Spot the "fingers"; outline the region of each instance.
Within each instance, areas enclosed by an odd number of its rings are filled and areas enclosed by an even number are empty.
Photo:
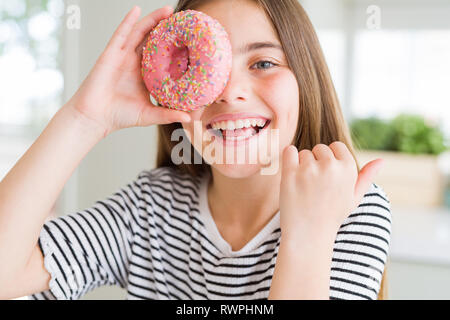
[[[315,159],[314,155],[311,151],[307,149],[304,149],[300,151],[298,155],[300,165],[306,165],[311,162],[315,161]]]
[[[126,47],[127,39],[129,39],[131,33],[141,13],[141,7],[135,6],[126,16],[121,23],[114,33],[105,51],[117,51],[122,50]]]
[[[312,152],[313,153],[316,160],[334,159],[334,155],[330,148],[327,145],[323,144],[318,144],[313,147]]]
[[[187,112],[169,109],[167,108],[150,105],[143,107],[138,123],[139,121],[138,126],[144,127],[156,124],[168,124],[176,122],[183,122],[183,123],[191,121],[191,116]]]
[[[173,12],[173,8],[169,6],[164,7],[159,9],[151,13],[145,17],[135,26],[128,44],[129,48],[133,50],[137,49],[141,49],[137,47],[143,47],[145,43],[147,34],[162,20],[169,17]]]
[[[360,170],[355,187],[355,195],[356,203],[359,204],[363,198],[363,197],[368,190],[376,175],[379,172],[383,165],[384,159],[376,159],[368,163]]]
[[[330,148],[334,154],[335,158],[339,160],[352,160],[353,158],[349,151],[347,147],[343,142],[339,141],[335,141],[329,145]]]
[[[289,173],[291,172],[295,172],[298,167],[299,163],[298,156],[298,152],[297,148],[293,145],[290,145],[285,148],[283,152],[282,167],[282,175],[284,176]]]

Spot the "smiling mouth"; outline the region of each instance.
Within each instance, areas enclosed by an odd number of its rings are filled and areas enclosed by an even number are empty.
[[[207,131],[211,133],[214,136],[222,139],[225,141],[238,141],[248,139],[257,135],[263,131],[267,129],[271,122],[271,120],[267,120],[263,127],[256,126],[246,127],[244,128],[231,130],[215,129],[212,128],[211,123],[206,126]]]

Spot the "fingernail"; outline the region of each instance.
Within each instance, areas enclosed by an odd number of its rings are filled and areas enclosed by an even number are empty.
[[[131,9],[130,13],[131,12],[133,12],[137,10],[140,10],[140,7],[136,5]]]

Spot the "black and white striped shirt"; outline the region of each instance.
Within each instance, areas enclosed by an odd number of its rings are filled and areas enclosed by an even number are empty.
[[[29,296],[29,299],[78,299],[94,288],[105,285],[118,285],[127,290],[127,299],[266,299],[268,295],[281,237],[279,211],[272,219],[251,241],[238,251],[233,251],[228,243],[221,236],[210,213],[207,200],[207,185],[210,176],[209,172],[196,178],[169,167],[162,167],[148,171],[142,171],[135,180],[105,200],[96,202],[92,208],[49,221],[44,226],[40,234],[39,244],[44,256],[44,265],[51,275],[50,290]],[[337,234],[332,261],[330,288],[330,299],[376,299],[388,254],[391,228],[390,202],[381,187],[373,183],[358,208],[347,218]]]

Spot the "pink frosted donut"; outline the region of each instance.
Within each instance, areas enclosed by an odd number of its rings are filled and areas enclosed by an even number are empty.
[[[229,79],[232,65],[232,48],[226,31],[218,21],[201,12],[192,10],[186,10],[174,14],[159,23],[152,31],[149,36],[143,52],[142,67],[142,75],[147,88],[160,105],[172,109],[187,111],[193,111],[213,103],[223,91]]]

